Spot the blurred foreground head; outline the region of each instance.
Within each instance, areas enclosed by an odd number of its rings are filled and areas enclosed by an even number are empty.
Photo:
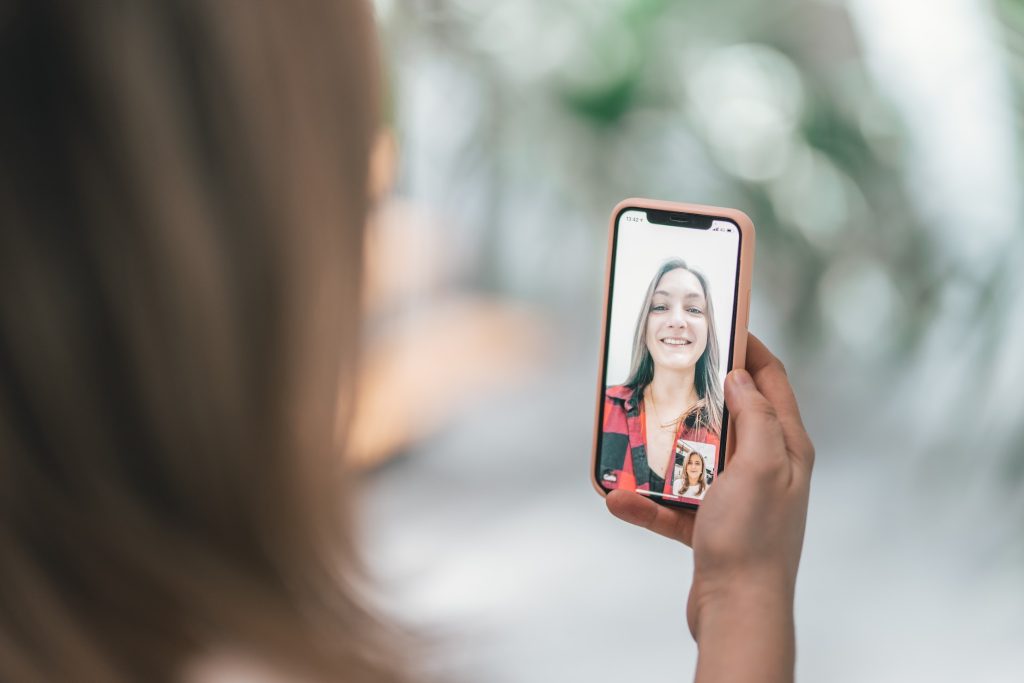
[[[394,679],[385,631],[361,603],[337,454],[331,449],[340,387],[352,385],[369,150],[377,126],[374,27],[366,2],[217,1],[48,3],[26,0],[0,3],[0,446],[0,680],[176,680],[189,663],[221,649],[250,653],[297,674],[364,682]]]

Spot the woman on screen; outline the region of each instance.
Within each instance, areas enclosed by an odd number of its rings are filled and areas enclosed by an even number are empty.
[[[686,453],[684,463],[680,475],[673,483],[673,493],[678,496],[689,498],[702,499],[708,487],[706,467],[703,457],[700,453],[689,446],[681,443],[682,450]]]
[[[719,446],[724,403],[719,375],[719,349],[710,289],[703,274],[676,257],[664,263],[651,279],[636,325],[629,378],[624,384],[607,388],[605,395],[601,464],[603,481],[610,488],[625,488],[672,496],[672,467],[682,466],[685,455],[681,445],[682,440]]]

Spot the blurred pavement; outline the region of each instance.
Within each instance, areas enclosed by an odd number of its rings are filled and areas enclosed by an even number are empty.
[[[544,379],[482,400],[442,433],[375,474],[368,489],[364,528],[373,566],[382,578],[389,607],[403,620],[443,640],[434,668],[458,680],[510,683],[638,680],[690,680],[697,653],[685,623],[685,603],[691,575],[690,550],[612,519],[587,480],[594,394],[596,346],[570,344],[567,334],[555,371]],[[863,425],[843,430],[827,423],[847,407],[815,388],[823,383],[795,380],[818,454],[807,534],[797,596],[798,678],[813,681],[1019,681],[1024,670],[1024,600],[1015,563],[999,562],[999,549],[984,526],[999,509],[955,509],[946,503],[952,482],[939,478],[929,494],[914,466],[899,468],[889,456],[905,447],[897,426],[883,424],[868,445],[846,433],[864,434]]]

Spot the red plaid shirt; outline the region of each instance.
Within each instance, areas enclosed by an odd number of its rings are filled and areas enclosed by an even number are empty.
[[[648,465],[646,443],[646,420],[643,400],[635,397],[632,389],[625,386],[613,386],[606,389],[605,394],[601,445],[599,479],[606,488],[651,491],[651,471]],[[674,441],[684,440],[715,445],[716,458],[719,447],[719,435],[705,428],[695,429],[681,420]],[[682,450],[677,448],[666,472],[660,474],[664,482],[659,492],[674,499],[681,498],[672,494],[673,475],[676,467],[681,467],[683,458]],[[715,463],[708,461],[707,465],[716,471]]]

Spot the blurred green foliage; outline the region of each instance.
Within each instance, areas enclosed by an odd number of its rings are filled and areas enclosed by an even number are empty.
[[[769,292],[794,345],[809,351],[835,330],[828,311],[855,302],[865,317],[892,328],[880,357],[897,357],[911,347],[935,310],[939,276],[926,235],[906,200],[900,123],[865,73],[848,16],[841,7],[810,1],[705,3],[646,0],[594,3],[566,0],[449,1],[406,5],[388,21],[389,45],[410,66],[427,57],[458,65],[478,86],[480,106],[467,114],[461,153],[473,171],[474,192],[493,205],[479,222],[482,235],[478,275],[484,285],[546,298],[560,289],[540,267],[538,277],[521,277],[522,263],[506,248],[522,231],[521,218],[501,205],[524,196],[578,212],[591,227],[593,244],[602,246],[607,211],[621,197],[636,195],[739,206],[753,216],[759,229],[759,289]],[[544,232],[551,257],[539,265],[563,264],[575,258],[571,242],[562,242],[558,224]]]
[[[911,182],[911,132],[866,65],[861,37],[845,5],[817,0],[701,2],[696,0],[434,0],[395,5],[384,20],[397,95],[418,98],[398,128],[430,163],[405,188],[434,188],[417,197],[466,229],[453,235],[472,241],[468,282],[565,310],[595,297],[603,261],[607,213],[622,197],[641,196],[737,207],[751,215],[759,231],[755,289],[799,363],[837,356],[865,378],[907,377],[910,366],[936,362],[921,351],[928,337],[947,333],[938,323],[952,313],[963,314],[977,339],[962,347],[972,374],[963,394],[983,395],[992,377],[1015,370],[994,362],[1024,323],[1011,307],[1020,292],[1021,225],[1014,228],[1015,241],[979,262],[963,259],[946,232],[922,217],[922,205],[942,202]],[[1024,134],[1024,1],[996,0],[995,15],[1005,40],[1006,64],[1014,89],[1017,145]],[[1024,482],[1024,420],[995,425],[1002,450],[1004,432],[1014,431],[1006,464],[1009,481]],[[919,375],[942,385],[944,369],[928,366]],[[936,435],[963,423],[952,419],[935,430]],[[947,412],[963,414],[960,399]]]

